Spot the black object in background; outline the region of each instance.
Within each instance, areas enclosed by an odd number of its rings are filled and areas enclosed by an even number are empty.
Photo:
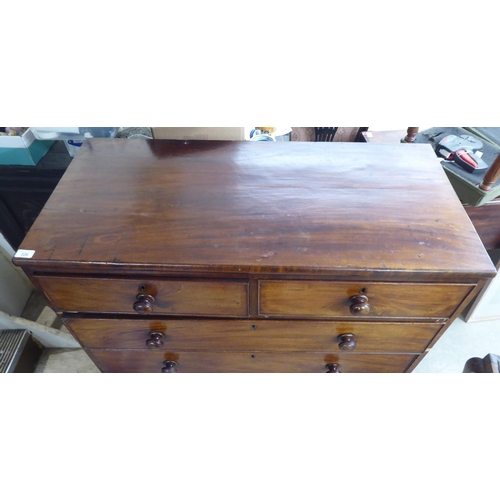
[[[72,159],[68,153],[63,141],[56,141],[36,166],[30,167],[26,166],[6,165],[0,166],[0,232],[16,252],[22,241],[57,185]]]

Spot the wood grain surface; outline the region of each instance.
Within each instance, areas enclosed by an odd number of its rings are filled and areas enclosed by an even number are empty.
[[[35,252],[31,258],[13,258],[44,292],[99,368],[106,372],[200,373],[209,372],[347,373],[405,372],[422,357],[487,278],[495,276],[496,270],[430,145],[394,144],[207,141],[92,139],[86,140],[20,247]]]
[[[232,316],[246,316],[248,310],[247,283],[239,281],[160,280],[148,279],[140,280],[118,279],[98,279],[74,277],[49,277],[40,277],[39,282],[51,302],[58,310],[81,312],[112,312],[137,314],[133,307],[139,295],[144,293],[151,294],[155,299],[152,305],[152,313],[159,314],[183,315]]]
[[[163,350],[215,350],[238,351],[314,351],[318,352],[339,351],[339,336],[346,334],[353,334],[357,345],[356,352],[367,352],[422,353],[442,325],[429,323],[375,323],[357,322],[238,320],[150,320],[144,319],[134,320],[65,318],[64,322],[84,346],[92,348],[146,349],[146,342],[150,337],[151,332],[162,332]]]
[[[467,205],[466,204],[465,209],[473,224],[482,242],[487,250],[492,250],[500,247],[500,199],[498,199],[478,207]]]
[[[36,250],[32,259],[14,259],[17,264],[41,268],[61,265],[115,270],[155,266],[161,272],[188,270],[252,273],[271,272],[317,273],[322,272],[419,272],[493,276],[495,270],[430,146],[409,144],[317,143],[221,141],[134,141],[123,139],[92,139],[85,142],[22,244],[22,249]]]
[[[371,309],[366,317],[410,317],[449,318],[458,306],[474,287],[470,285],[454,285],[382,283],[362,283],[307,281],[261,281],[259,292],[259,313],[264,316],[304,316],[327,317],[352,316],[349,309],[349,298],[363,291],[367,298]]]
[[[87,349],[86,351],[103,372],[136,373],[161,373],[164,361],[176,361],[178,373],[249,373],[253,372],[262,373],[327,373],[326,365],[330,363],[337,363],[341,373],[398,373],[403,372],[417,356],[409,354],[392,354],[308,353],[256,352],[257,353],[220,352],[145,351],[135,350],[109,350]]]

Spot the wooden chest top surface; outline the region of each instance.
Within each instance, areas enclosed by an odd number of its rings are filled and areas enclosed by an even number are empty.
[[[426,274],[430,276],[442,273],[458,276],[486,277],[495,275],[495,269],[430,146],[426,145],[400,144],[253,142],[93,139],[85,142],[32,227],[21,248],[36,251],[31,259],[14,259],[19,266],[36,268],[95,269],[114,272],[142,269],[170,272],[197,271],[203,273],[288,273],[303,274],[334,273],[339,276],[360,273]]]

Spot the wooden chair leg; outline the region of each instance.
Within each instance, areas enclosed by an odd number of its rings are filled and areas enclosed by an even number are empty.
[[[407,131],[407,135],[403,138],[401,142],[411,143],[414,142],[419,129],[419,127],[408,127]]]
[[[488,170],[485,174],[483,180],[480,184],[479,187],[482,191],[487,192],[491,190],[493,186],[497,181],[500,176],[500,155],[498,155]]]

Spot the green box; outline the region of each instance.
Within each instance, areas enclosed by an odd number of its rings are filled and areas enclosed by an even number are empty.
[[[22,136],[0,136],[0,165],[7,165],[35,166],[50,148],[54,142],[53,140],[37,140],[29,128]]]

